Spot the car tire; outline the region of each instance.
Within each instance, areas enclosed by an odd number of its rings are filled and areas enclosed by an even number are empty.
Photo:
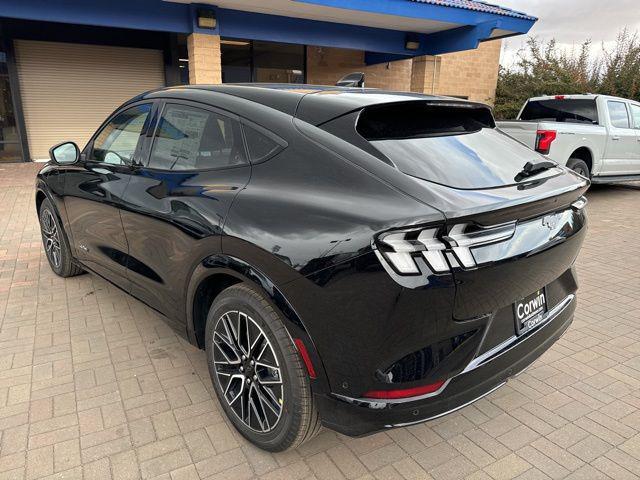
[[[45,199],[42,203],[39,210],[39,219],[42,239],[47,259],[51,268],[58,276],[66,278],[81,274],[83,271],[75,262],[72,255],[67,238],[54,208],[49,200]]]
[[[248,440],[262,449],[275,452],[294,448],[315,436],[321,429],[319,416],[314,404],[307,370],[283,323],[281,316],[257,290],[244,282],[230,287],[217,296],[208,313],[205,344],[210,375],[219,401],[227,416],[239,432]]]
[[[587,178],[590,178],[590,171],[588,165],[582,159],[576,158],[570,158],[567,163],[567,167],[579,174]]]

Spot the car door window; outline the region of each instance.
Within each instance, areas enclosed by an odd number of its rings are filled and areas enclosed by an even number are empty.
[[[119,113],[108,122],[102,129],[96,137],[93,143],[93,147],[89,156],[89,160],[116,165],[131,165],[140,136],[147,121],[151,110],[151,104],[142,104],[125,110]]]
[[[609,118],[612,126],[618,128],[630,128],[629,119],[626,106],[624,102],[612,101],[608,101]]]
[[[168,170],[196,170],[222,168],[242,165],[247,163],[239,122],[215,112],[187,105],[175,104],[166,104],[156,131],[149,164],[149,168]]]
[[[634,128],[640,130],[640,105],[631,104],[630,106],[631,110]]]

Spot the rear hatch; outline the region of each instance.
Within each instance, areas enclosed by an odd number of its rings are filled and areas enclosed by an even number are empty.
[[[585,234],[585,218],[581,198],[589,184],[587,180],[557,165],[497,130],[490,110],[483,105],[442,100],[406,102],[371,106],[322,127],[371,153],[389,171],[402,172],[402,179],[386,173],[372,159],[370,168],[411,195],[440,210],[446,218],[446,224],[439,228],[438,238],[446,247],[445,255],[456,282],[455,320],[465,320],[490,315],[495,320],[487,347],[517,333],[514,321],[517,305],[525,299],[528,311],[541,302],[540,293],[544,295],[544,309],[550,310],[576,290],[572,268]],[[355,131],[348,129],[351,121]]]

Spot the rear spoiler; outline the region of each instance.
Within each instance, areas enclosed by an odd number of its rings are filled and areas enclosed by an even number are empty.
[[[300,101],[297,107],[295,117],[310,124],[318,126],[348,114],[362,110],[366,108],[408,104],[420,102],[433,106],[447,106],[451,107],[485,109],[491,113],[491,108],[486,104],[447,97],[441,97],[413,95],[409,93],[377,91],[376,89],[354,89],[352,90],[330,90],[319,93],[306,94]]]

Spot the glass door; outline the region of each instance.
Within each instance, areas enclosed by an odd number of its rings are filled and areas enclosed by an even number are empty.
[[[0,52],[0,162],[18,162],[23,160],[21,143],[18,132],[14,110],[9,77],[7,68],[6,55],[4,52]]]

